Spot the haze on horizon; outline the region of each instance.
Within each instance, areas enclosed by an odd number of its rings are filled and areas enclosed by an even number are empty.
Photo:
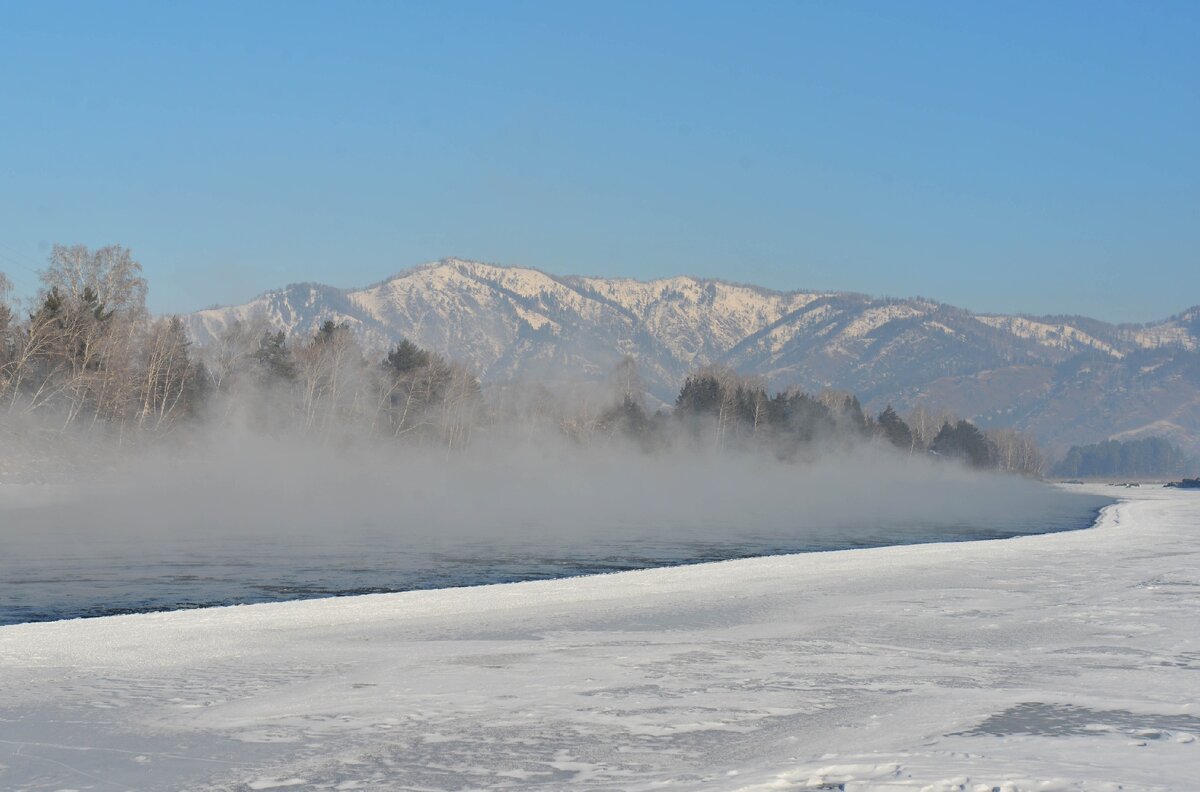
[[[0,82],[8,117],[0,159],[0,266],[28,296],[53,242],[128,245],[146,268],[152,310],[173,313],[238,302],[293,281],[364,286],[419,263],[451,255],[569,273],[649,279],[685,273],[779,288],[929,296],[977,312],[1084,315],[1113,322],[1162,320],[1198,301],[1200,245],[1200,7],[1192,3],[925,4],[551,4],[354,5],[131,2],[117,6],[48,2],[0,6]]]

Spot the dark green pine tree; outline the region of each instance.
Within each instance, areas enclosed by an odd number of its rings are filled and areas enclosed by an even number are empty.
[[[422,349],[407,339],[403,339],[398,345],[388,352],[385,362],[386,367],[397,373],[406,373],[431,365],[431,353]]]
[[[852,395],[846,399],[844,411],[852,426],[860,432],[864,434],[868,434],[871,428],[870,423],[856,395]]]
[[[47,293],[42,304],[36,313],[31,318],[37,319],[40,318],[46,319],[58,317],[64,308],[64,300],[57,286],[53,286]]]
[[[994,466],[994,452],[990,443],[979,429],[966,420],[960,420],[955,424],[945,423],[931,445],[931,451],[944,457],[960,459],[974,467],[983,468]]]
[[[622,402],[605,411],[599,418],[597,422],[602,430],[612,434],[618,434],[637,439],[644,439],[650,428],[651,421],[644,409],[633,397],[627,394],[623,398]]]
[[[296,373],[290,350],[286,343],[286,334],[281,330],[275,333],[266,332],[260,341],[259,346],[253,356],[263,379],[268,382],[276,380],[291,381],[295,379]]]
[[[82,305],[90,311],[96,320],[101,321],[106,321],[113,316],[113,311],[105,311],[106,306],[101,300],[98,294],[90,285],[84,288],[81,299]]]
[[[341,333],[349,332],[350,328],[346,322],[336,323],[331,319],[327,319],[322,324],[313,339],[318,343],[327,343],[331,342]]]
[[[877,423],[881,433],[889,442],[898,448],[905,450],[911,450],[913,446],[913,438],[910,428],[889,404],[884,411],[878,416]]]
[[[686,380],[676,400],[676,412],[680,415],[715,413],[719,413],[722,400],[722,389],[717,379],[713,376],[701,374],[689,376]]]

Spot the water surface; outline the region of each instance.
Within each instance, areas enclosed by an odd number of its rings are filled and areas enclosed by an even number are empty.
[[[0,504],[0,624],[6,624],[162,610],[554,578],[765,555],[931,542],[988,539],[1088,528],[1107,499],[1055,489],[1043,497],[1015,499],[1002,509],[987,501],[966,520],[960,508],[947,518],[908,513],[847,523],[825,512],[812,515],[797,507],[792,514],[748,514],[743,517],[688,515],[687,520],[670,520],[662,509],[642,522],[628,517],[582,531],[572,529],[570,512],[554,512],[563,530],[530,520],[495,531],[449,532],[436,525],[425,531],[391,525],[378,513],[349,515],[326,530],[255,530],[256,524],[215,526],[212,532],[191,522],[173,523],[169,513],[156,518],[163,530],[123,530],[100,519],[111,507],[92,513],[72,500],[71,505],[25,497],[18,506]]]

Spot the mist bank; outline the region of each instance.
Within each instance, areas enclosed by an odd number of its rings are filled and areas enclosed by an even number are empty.
[[[76,530],[82,534],[133,534],[146,537],[176,532],[197,536],[241,536],[253,534],[292,537],[359,531],[430,541],[545,535],[562,541],[627,530],[648,534],[675,531],[697,536],[753,532],[782,535],[876,524],[921,527],[976,523],[980,514],[1035,514],[1071,495],[1034,480],[979,471],[870,444],[828,449],[812,460],[785,464],[753,452],[684,447],[648,452],[626,443],[579,445],[555,437],[478,439],[468,454],[434,454],[425,449],[365,443],[331,447],[300,438],[224,434],[150,449],[116,462],[94,478],[56,487],[37,506],[46,530]]]
[[[477,439],[468,454],[432,454],[426,449],[364,443],[333,447],[298,438],[210,434],[192,443],[156,448],[124,459],[89,480],[57,485],[0,487],[0,623],[548,578],[774,554],[928,542],[985,539],[1088,527],[1106,500],[1033,481],[907,455],[876,443],[829,451],[810,461],[784,463],[755,452],[675,448],[650,452],[626,443],[580,445],[560,439]]]

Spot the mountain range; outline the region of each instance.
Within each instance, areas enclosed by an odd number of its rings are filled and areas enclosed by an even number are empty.
[[[485,382],[527,379],[601,378],[626,354],[636,359],[650,396],[669,405],[687,373],[707,364],[762,376],[773,389],[796,386],[812,392],[830,388],[855,392],[871,411],[890,404],[902,411],[920,403],[932,411],[946,409],[986,427],[1011,427],[1032,432],[1055,455],[1073,444],[1151,435],[1166,436],[1192,453],[1200,452],[1200,306],[1146,325],[1115,325],[1084,317],[977,314],[926,298],[892,299],[845,292],[779,291],[716,280],[681,276],[653,281],[554,275],[526,267],[502,266],[450,258],[410,269],[364,289],[343,289],[309,282],[267,292],[243,305],[205,309],[184,317],[196,343],[209,344],[234,320],[258,317],[292,335],[309,335],[326,319],[348,323],[368,347],[381,350],[405,338],[475,368]]]

